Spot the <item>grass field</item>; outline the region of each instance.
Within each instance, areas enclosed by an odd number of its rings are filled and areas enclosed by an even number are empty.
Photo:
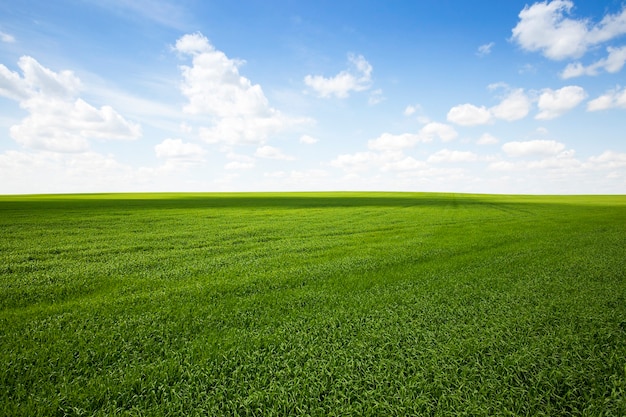
[[[463,416],[626,416],[626,196],[506,196],[394,193],[295,193],[291,194],[140,194],[0,197],[0,416],[93,415],[168,415]]]

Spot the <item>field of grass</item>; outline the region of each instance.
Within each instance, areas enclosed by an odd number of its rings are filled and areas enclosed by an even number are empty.
[[[292,193],[286,194],[136,194],[0,197],[0,416],[90,415],[249,416],[297,415],[328,416],[517,416],[626,416],[626,196],[507,196],[395,193]]]

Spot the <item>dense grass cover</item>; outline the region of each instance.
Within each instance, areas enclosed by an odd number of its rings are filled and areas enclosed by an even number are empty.
[[[626,415],[626,196],[563,197],[387,193],[155,194],[0,197],[0,416],[81,415],[310,415],[321,416],[360,415],[495,416]]]

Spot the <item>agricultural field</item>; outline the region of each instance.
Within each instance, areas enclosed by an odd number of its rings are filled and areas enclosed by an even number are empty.
[[[512,196],[408,193],[257,193],[253,194],[125,194],[21,196],[0,196],[0,416],[217,416],[224,415],[255,416],[301,415],[322,416],[604,416],[626,416],[626,196]]]

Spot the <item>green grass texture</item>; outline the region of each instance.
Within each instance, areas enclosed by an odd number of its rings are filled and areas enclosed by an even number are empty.
[[[626,416],[626,196],[523,196],[413,193],[273,193],[171,194],[0,196],[0,416]]]

